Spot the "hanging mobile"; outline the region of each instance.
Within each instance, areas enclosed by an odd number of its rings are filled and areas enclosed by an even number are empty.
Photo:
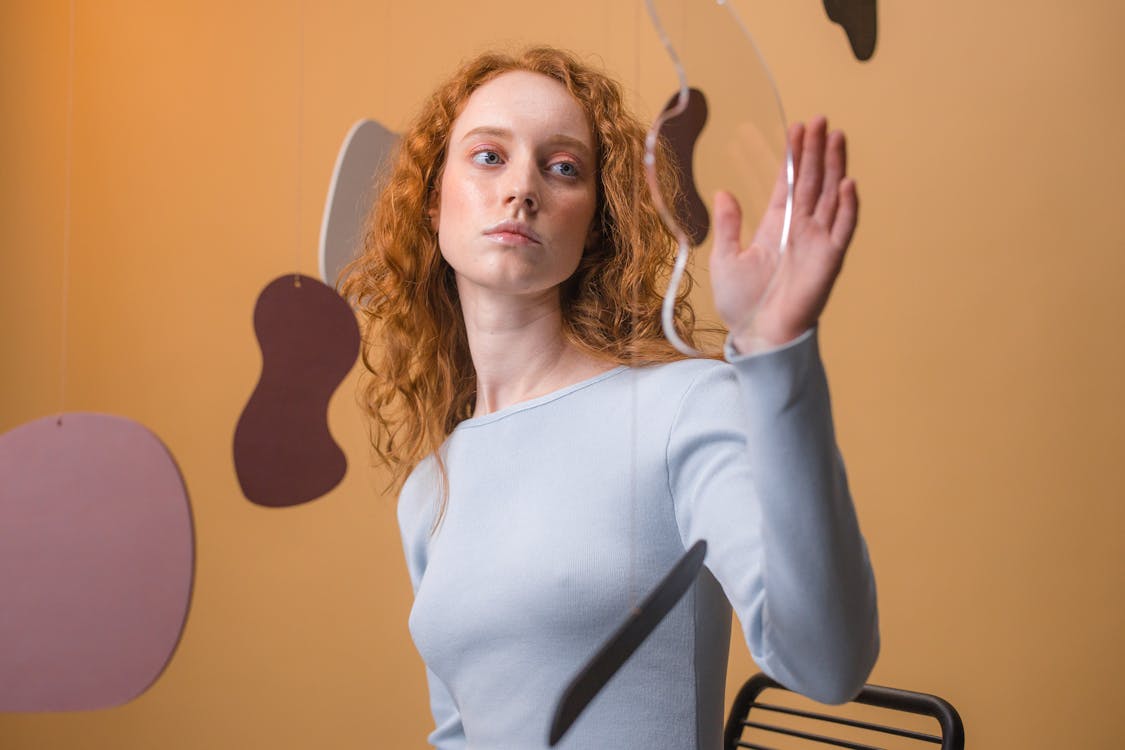
[[[187,488],[172,453],[155,432],[128,417],[111,414],[66,411],[71,208],[74,118],[76,2],[70,1],[66,98],[65,191],[62,251],[62,291],[58,412],[26,422],[0,434],[0,625],[0,712],[90,711],[121,706],[148,690],[164,671],[181,638],[191,601],[195,558],[195,537]]]
[[[353,366],[359,351],[360,335],[352,308],[328,285],[296,271],[276,277],[260,292],[253,315],[254,328],[262,354],[261,375],[236,424],[232,445],[232,457],[242,494],[253,503],[268,507],[287,507],[309,502],[325,495],[341,482],[347,471],[347,458],[330,433],[328,422],[328,403]],[[297,100],[294,268],[300,267],[304,93],[304,2],[299,4],[299,68]]]
[[[780,95],[770,71],[732,0],[700,0],[686,3],[675,0],[645,0],[653,24],[668,53],[678,84],[678,91],[656,119],[646,138],[645,169],[650,192],[665,223],[678,241],[678,252],[661,313],[665,336],[681,352],[693,357],[702,354],[682,340],[674,327],[674,316],[677,294],[692,250],[712,239],[709,200],[719,188],[730,192],[740,201],[745,226],[780,226],[780,233],[755,236],[745,251],[753,253],[760,272],[747,296],[754,301],[750,312],[731,329],[746,339],[753,338],[756,308],[766,297],[788,243],[793,201],[794,169]],[[661,147],[666,145],[679,180],[674,187],[660,180]],[[776,213],[780,222],[762,222],[769,213]]]
[[[399,136],[375,120],[363,118],[350,128],[339,151],[330,183],[321,225],[318,256],[320,277],[325,284],[335,287],[345,266],[362,252],[364,224],[368,210],[374,199],[374,191],[387,166],[389,156],[397,144]]]
[[[877,39],[877,0],[822,0],[825,10],[830,20],[838,24],[844,29],[856,59],[862,61],[868,61],[874,53]]]

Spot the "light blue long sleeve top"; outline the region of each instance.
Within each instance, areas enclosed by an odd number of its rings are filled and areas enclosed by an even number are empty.
[[[450,491],[446,515],[437,533],[430,534],[441,486],[432,456],[415,467],[399,497],[398,516],[415,599],[408,625],[426,665],[435,727],[428,741],[441,750],[534,750],[547,747],[548,730],[557,702],[571,679],[696,540],[709,543],[704,568],[690,590],[581,715],[557,747],[567,750],[655,747],[671,750],[720,749],[732,604],[756,664],[784,685],[826,703],[853,698],[873,668],[879,645],[874,578],[835,441],[827,386],[814,329],[784,348],[728,361],[693,360],[636,368],[620,367],[550,394],[459,423],[444,445]]]

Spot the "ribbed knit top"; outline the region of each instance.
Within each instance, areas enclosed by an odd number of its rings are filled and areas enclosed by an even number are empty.
[[[777,680],[820,701],[848,700],[866,680],[879,649],[874,580],[834,436],[828,392],[814,330],[782,349],[725,362],[698,359],[638,368],[618,367],[588,380],[458,425],[444,446],[450,489],[447,514],[435,535],[430,533],[441,485],[431,456],[409,476],[399,499],[399,523],[416,598],[410,619],[411,634],[427,666],[435,728],[429,739],[440,750],[533,750],[546,747],[549,723],[564,687],[694,541],[705,538],[709,546],[704,569],[690,591],[580,717],[558,746],[564,750],[655,747],[671,750],[717,750],[720,746],[732,604],[756,663]]]

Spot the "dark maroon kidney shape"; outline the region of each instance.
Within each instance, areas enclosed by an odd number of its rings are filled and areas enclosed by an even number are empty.
[[[359,330],[353,311],[333,289],[309,276],[289,274],[273,280],[259,295],[254,314],[254,326],[263,357],[262,375],[236,426],[233,447],[235,469],[244,496],[262,506],[283,507],[304,503],[325,494],[340,482],[347,471],[346,457],[329,432],[327,421],[328,402],[355,362],[359,347]]]
[[[679,190],[673,210],[692,247],[700,246],[710,230],[710,217],[695,180],[694,173],[694,147],[707,122],[708,106],[706,98],[701,89],[689,88],[687,106],[683,112],[667,120],[661,127],[660,134],[669,144],[678,178]],[[680,96],[678,92],[671,97],[664,109],[665,113],[674,108]]]

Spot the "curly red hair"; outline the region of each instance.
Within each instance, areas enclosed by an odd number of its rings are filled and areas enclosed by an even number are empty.
[[[452,269],[443,258],[426,211],[441,178],[450,131],[466,101],[478,87],[503,73],[518,70],[539,73],[561,82],[585,110],[595,142],[598,176],[594,239],[560,293],[564,333],[569,342],[589,354],[615,364],[646,365],[684,358],[664,339],[660,318],[662,295],[674,260],[675,240],[662,222],[650,198],[643,170],[645,127],[627,110],[620,85],[567,51],[537,46],[517,54],[487,53],[470,60],[432,94],[402,138],[397,155],[373,206],[364,238],[363,253],[343,271],[341,293],[356,306],[365,322],[361,357],[369,373],[361,390],[362,405],[371,417],[371,438],[376,457],[392,471],[392,488],[397,491],[418,461],[434,453],[445,485],[445,471],[439,449],[454,427],[472,414],[476,397],[476,380]],[[697,335],[695,314],[687,298],[693,282],[688,276],[682,284],[675,322],[682,338],[693,345]],[[667,148],[658,158],[672,194],[675,178]],[[443,492],[440,519],[448,492]]]

